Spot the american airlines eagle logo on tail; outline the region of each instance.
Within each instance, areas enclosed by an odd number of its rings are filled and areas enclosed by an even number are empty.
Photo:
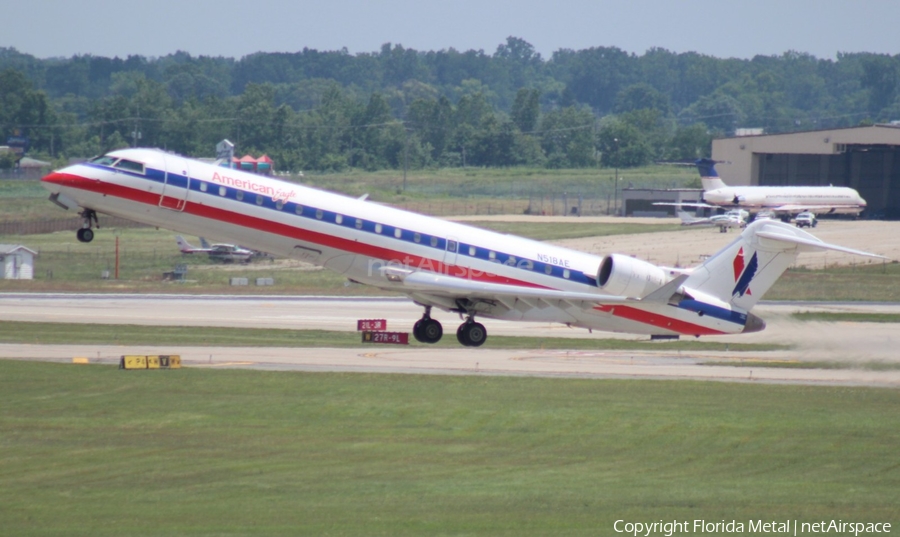
[[[758,266],[757,255],[755,251],[745,267],[744,252],[742,247],[735,257],[733,262],[734,274],[736,285],[732,292],[732,296],[738,295],[742,297],[745,293],[751,295],[749,285],[756,273]]]

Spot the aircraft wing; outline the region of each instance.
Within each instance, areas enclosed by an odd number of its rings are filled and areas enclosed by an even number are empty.
[[[484,300],[498,302],[511,309],[518,300],[536,306],[541,303],[559,307],[565,304],[582,309],[591,309],[600,305],[615,305],[629,303],[633,304],[641,300],[652,302],[665,302],[676,292],[688,277],[688,274],[681,275],[660,288],[641,298],[576,292],[483,282],[427,272],[395,268],[382,269],[388,281],[395,284],[388,288],[406,293],[418,293],[455,299]]]
[[[815,213],[823,213],[831,211],[835,209],[846,209],[846,206],[824,205],[813,205],[791,204],[787,204],[779,206],[768,208],[777,213],[789,213],[793,214],[807,211]]]
[[[718,209],[723,207],[717,205],[712,205],[707,203],[691,202],[684,202],[680,203],[676,202],[654,202],[653,205],[656,206],[677,206],[705,208],[713,208]]]

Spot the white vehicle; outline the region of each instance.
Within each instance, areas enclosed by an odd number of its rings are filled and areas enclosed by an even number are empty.
[[[742,228],[746,227],[749,215],[747,211],[737,209],[730,210],[720,215],[716,215],[706,218],[701,218],[693,217],[686,212],[679,210],[678,215],[682,222],[682,225],[689,226],[705,225],[718,227],[720,232],[724,233],[731,228]]]
[[[729,187],[719,177],[715,169],[715,161],[708,159],[701,159],[696,162],[704,189],[702,197],[703,203],[680,203],[660,202],[653,205],[675,205],[716,208],[740,208],[755,214],[763,210],[770,210],[785,221],[789,221],[791,216],[806,211],[812,211],[822,214],[850,214],[857,215],[866,208],[866,202],[855,189],[847,187],[821,186],[739,186]]]
[[[42,179],[52,201],[69,209],[80,208],[84,223],[78,238],[89,243],[98,212],[214,239],[324,266],[354,281],[405,294],[425,309],[412,331],[417,340],[433,344],[443,337],[442,324],[431,316],[434,308],[466,317],[455,333],[460,344],[479,347],[488,335],[477,317],[522,321],[555,322],[575,327],[667,337],[730,334],[761,331],[766,323],[749,311],[801,252],[829,249],[876,257],[880,256],[824,243],[808,233],[781,222],[763,221],[749,225],[731,244],[690,271],[667,269],[622,254],[600,256],[430,217],[237,170],[227,169],[154,149],[124,149],[51,173]]]
[[[798,214],[795,218],[795,225],[798,227],[816,227],[817,223],[817,219],[813,213],[806,211]]]

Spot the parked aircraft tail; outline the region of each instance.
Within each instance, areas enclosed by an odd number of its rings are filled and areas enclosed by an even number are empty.
[[[179,249],[182,253],[191,253],[196,248],[186,241],[183,237],[179,235],[180,236],[176,236],[176,241],[178,245]]]
[[[704,221],[704,219],[697,218],[691,215],[687,212],[682,210],[676,210],[677,213],[683,225],[689,225],[694,224],[701,221]]]
[[[715,168],[716,161],[704,158],[696,161],[696,164],[701,178],[701,182],[705,191],[721,189],[722,188],[726,188],[727,186],[719,177]]]

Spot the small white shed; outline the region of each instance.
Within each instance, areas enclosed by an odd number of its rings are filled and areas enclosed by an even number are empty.
[[[33,279],[34,273],[34,258],[38,253],[22,245],[0,244],[0,265],[3,268],[2,273],[2,279]]]

